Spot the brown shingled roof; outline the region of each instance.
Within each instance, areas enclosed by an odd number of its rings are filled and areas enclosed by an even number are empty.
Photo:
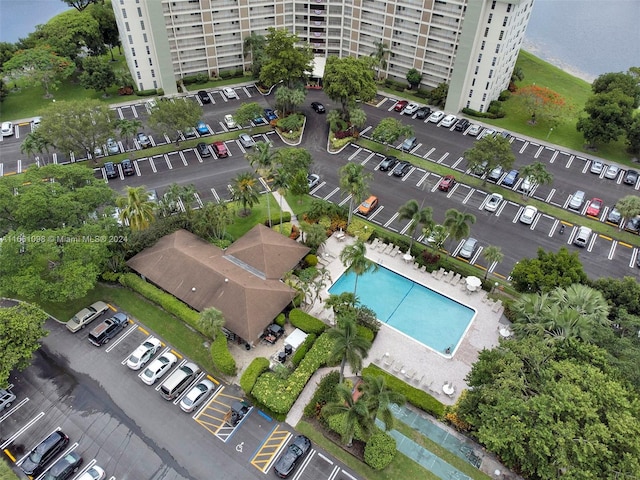
[[[226,320],[225,327],[249,342],[257,340],[263,331],[294,297],[296,292],[280,280],[285,273],[294,267],[310,249],[259,224],[225,251],[205,241],[185,230],[179,230],[162,238],[153,246],[142,251],[127,262],[130,267],[158,286],[199,311],[211,306],[221,310]],[[239,244],[234,253],[230,252]]]

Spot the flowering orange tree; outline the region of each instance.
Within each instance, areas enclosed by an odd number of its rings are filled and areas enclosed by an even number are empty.
[[[546,87],[531,84],[519,88],[515,94],[523,100],[525,107],[531,115],[531,123],[536,125],[537,121],[542,121],[553,126],[557,125],[566,105],[564,98],[554,91]]]

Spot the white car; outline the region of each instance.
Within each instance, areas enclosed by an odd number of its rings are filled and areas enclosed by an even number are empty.
[[[237,127],[237,125],[232,115],[228,114],[226,116],[225,114],[224,120],[227,127],[227,128],[232,129]]]
[[[490,128],[486,128],[488,129],[485,129],[480,138],[483,138],[488,136],[495,137],[496,133],[497,133],[496,130]]]
[[[106,143],[109,154],[118,154],[120,151],[119,147],[117,143],[113,138],[109,138]]]
[[[101,480],[105,478],[105,472],[100,466],[94,465],[88,469],[79,477],[75,480]]]
[[[529,225],[532,224],[532,223],[536,216],[538,212],[538,209],[533,206],[529,205],[524,208],[524,209],[519,219],[521,223]]]
[[[192,388],[188,392],[182,399],[180,402],[180,408],[185,412],[189,413],[199,406],[215,388],[213,382],[207,379],[203,379]]]
[[[482,131],[482,127],[481,126],[476,124],[472,124],[469,128],[467,134],[471,136],[477,137],[480,133]]]
[[[41,123],[42,119],[43,118],[39,116],[32,118],[32,130],[35,130]]]
[[[604,166],[603,162],[596,160],[592,162],[590,169],[590,173],[596,174],[600,174],[604,168]]]
[[[457,119],[458,118],[454,115],[450,114],[445,117],[442,121],[440,125],[441,126],[446,128],[450,128],[451,127],[456,123]]]
[[[523,180],[519,186],[519,188],[523,193],[527,194],[532,190],[533,186],[533,182],[530,177],[526,176]]]
[[[609,165],[606,170],[605,173],[605,178],[610,179],[616,179],[620,170],[618,166],[614,165]]]
[[[12,123],[13,122],[3,122],[1,126],[1,133],[3,137],[10,136],[14,135],[14,127]]]
[[[169,352],[166,352],[154,360],[142,373],[140,377],[143,382],[148,385],[152,385],[168,371],[170,370],[173,365],[177,362],[177,357],[173,354]]]
[[[415,114],[419,107],[419,105],[415,103],[411,102],[404,109],[403,114],[406,115],[411,115]]]
[[[317,186],[320,182],[320,178],[319,175],[315,174],[308,174],[307,178],[308,182],[308,187],[310,190]]]
[[[222,91],[223,91],[224,95],[229,99],[236,99],[239,97],[238,96],[234,89],[230,87],[224,87]]]
[[[484,209],[490,212],[493,212],[497,210],[498,206],[502,203],[503,199],[503,196],[499,194],[495,193],[493,193],[489,198],[486,203]]]
[[[161,344],[160,340],[154,337],[150,337],[139,346],[136,349],[129,357],[126,362],[126,365],[133,370],[138,370],[143,367],[160,348]]]
[[[441,121],[445,116],[444,112],[440,111],[434,111],[428,118],[428,122],[435,123],[437,123]]]

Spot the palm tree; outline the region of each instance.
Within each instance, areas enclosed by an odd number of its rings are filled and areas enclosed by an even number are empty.
[[[347,225],[349,225],[352,218],[354,207],[354,201],[360,203],[365,196],[368,190],[368,182],[373,176],[369,173],[365,173],[363,165],[356,163],[347,163],[339,169],[339,174],[340,178],[339,183],[342,190],[350,195],[348,220]]]
[[[366,124],[367,118],[365,111],[361,108],[355,107],[350,108],[349,116],[350,120],[352,129],[356,128],[359,129]]]
[[[37,153],[43,154],[44,152],[49,153],[49,147],[51,147],[51,143],[43,137],[43,135],[36,130],[26,135],[24,140],[20,148],[21,153],[28,155],[33,155],[35,159]],[[48,163],[42,157],[43,163],[44,164]]]
[[[640,214],[640,197],[635,195],[628,195],[618,200],[615,207],[620,213],[622,217],[624,217],[628,221],[632,219],[636,216]],[[622,220],[619,225],[619,228],[622,229]]]
[[[361,397],[356,400],[353,399],[353,395],[351,389],[346,385],[342,383],[336,386],[337,401],[326,404],[322,411],[327,415],[345,414],[344,430],[341,433],[343,443],[348,446],[351,446],[356,429],[360,429],[363,437],[367,438],[373,430],[375,424],[371,420],[365,400]]]
[[[254,77],[258,77],[261,69],[263,60],[262,60],[266,38],[253,32],[252,31],[251,35],[245,38],[243,44],[243,54],[246,59],[251,54],[252,62],[252,72]]]
[[[155,203],[149,199],[149,194],[143,186],[138,187],[126,187],[126,195],[116,199],[116,204],[120,209],[120,216],[124,224],[128,223],[132,230],[145,230],[154,220],[154,213]]]
[[[130,140],[133,136],[138,130],[143,125],[141,121],[136,119],[132,120],[126,119],[122,119],[117,122],[117,127],[120,133],[125,139],[126,147],[128,151],[129,148]]]
[[[379,81],[381,77],[381,73],[387,68],[387,63],[386,58],[390,52],[388,43],[380,42],[374,42],[375,49],[370,56],[375,59],[377,67],[377,75]]]
[[[257,189],[256,190],[257,181],[251,172],[244,172],[237,175],[232,182],[232,200],[236,202],[240,202],[243,208],[241,214],[246,216],[249,215],[252,206],[259,202],[259,195]]]
[[[419,206],[417,200],[410,200],[400,207],[399,212],[399,219],[407,219],[411,221],[408,227],[410,232],[410,241],[409,252],[411,248],[414,241],[416,232],[419,231],[419,227],[422,226],[429,229],[433,227],[432,210],[430,207],[422,208]]]
[[[458,240],[468,236],[470,232],[470,224],[475,224],[476,218],[473,214],[461,212],[455,209],[448,209],[445,214],[445,218],[443,225],[448,231],[451,237]]]
[[[370,271],[375,271],[378,269],[378,265],[374,262],[366,258],[366,245],[361,239],[357,239],[355,243],[344,248],[340,254],[340,260],[347,269],[353,271],[356,277],[354,287],[354,297],[357,292],[357,285],[359,276]]]
[[[485,272],[484,278],[486,281],[488,274],[489,270],[492,264],[499,263],[504,259],[504,255],[501,251],[501,247],[497,246],[490,245],[485,248],[483,252],[483,257],[488,261],[488,266]]]
[[[545,324],[547,320],[550,302],[548,293],[542,293],[540,294],[525,294],[520,296],[512,305],[512,310],[515,316],[513,325],[513,329],[516,334],[521,337],[532,335],[543,337],[545,334]]]
[[[213,340],[217,339],[217,335],[221,333],[225,323],[225,319],[222,312],[213,307],[209,307],[200,312],[197,322],[201,329]]]
[[[368,351],[371,347],[371,342],[358,334],[356,322],[348,317],[341,320],[342,325],[333,328],[328,331],[328,336],[334,340],[334,345],[329,357],[334,361],[340,361],[340,383],[344,378],[344,369],[347,362],[350,364],[352,371],[356,372],[361,370],[363,358],[366,358]]]
[[[541,162],[535,162],[535,163],[527,165],[522,169],[521,174],[522,178],[529,178],[533,184],[540,185],[550,184],[553,180],[553,175],[547,171],[545,164]],[[530,196],[533,192],[533,188],[530,188],[524,195]]]
[[[550,297],[553,303],[560,305],[565,309],[574,311],[587,320],[590,325],[597,326],[609,326],[610,322],[608,317],[609,313],[609,306],[605,298],[601,292],[587,285],[575,283],[563,289],[558,287],[551,293]]]
[[[362,397],[365,401],[373,422],[378,415],[385,425],[386,432],[393,429],[395,419],[390,409],[391,404],[403,405],[407,399],[401,394],[389,389],[386,384],[385,377],[381,376],[376,376],[368,375],[364,377],[364,381],[360,388],[363,393]]]

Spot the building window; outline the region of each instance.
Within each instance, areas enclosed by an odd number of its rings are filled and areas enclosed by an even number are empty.
[[[505,31],[501,30],[499,36],[499,40],[503,40],[504,32]]]
[[[508,22],[508,16],[505,16],[503,22],[503,27],[506,27]]]
[[[489,14],[488,21],[487,23],[490,24],[492,20],[493,14]]]
[[[469,98],[472,98],[473,94],[473,90],[472,88],[469,92]]]
[[[151,74],[152,78],[155,78],[155,70],[153,69],[151,69]]]
[[[153,82],[154,88],[156,88],[157,90],[158,86],[157,82],[155,79]]]
[[[485,94],[487,93],[483,94],[482,101],[486,101],[487,94]]]
[[[124,5],[124,0],[120,0],[120,5]]]
[[[496,5],[497,1],[496,3],[496,0],[493,0],[491,8],[492,10],[495,9]]]
[[[481,46],[481,50],[484,50],[486,42],[484,41],[482,41]]]
[[[138,70],[137,75],[138,80],[141,80],[141,74]]]
[[[149,56],[150,54],[150,47],[148,46],[146,46],[146,52]]]
[[[478,59],[478,63],[480,63],[482,59],[482,54],[479,54]]]
[[[507,6],[506,12],[509,13],[511,11],[512,5],[510,2]]]
[[[122,11],[122,16],[125,20],[127,18],[126,9],[123,8]]]
[[[472,82],[471,86],[475,86],[476,79],[475,76],[472,80]],[[478,67],[475,68],[478,69]],[[476,73],[477,75],[477,70]]]
[[[482,112],[484,111],[484,104],[481,104],[479,111]]]
[[[484,37],[487,37],[489,32],[489,27],[486,27],[484,34]]]
[[[141,8],[139,7],[137,7],[138,16],[141,17],[142,17],[142,15]]]
[[[476,66],[475,70],[475,74],[477,75],[479,71],[479,66]],[[475,83],[475,78],[474,81]]]
[[[134,65],[137,69],[138,68],[138,64],[137,60],[134,59]]]
[[[135,57],[136,55],[135,50],[136,49],[132,47],[131,50],[132,56]]]
[[[145,30],[145,25],[143,20],[140,20],[140,25],[142,30]]]
[[[492,68],[489,73],[488,78],[492,78],[494,71]]]
[[[146,33],[143,33],[143,39],[146,44],[148,42],[147,35]]]
[[[130,30],[130,28],[128,22],[125,22],[125,28],[128,33]]]
[[[495,66],[497,61],[497,58],[495,57],[493,57],[492,62],[492,66]]]
[[[149,61],[149,65],[152,66],[153,65],[152,60],[150,57],[148,60]]]
[[[497,44],[496,47],[495,53],[498,54],[500,50],[500,44]]]
[[[133,44],[133,40],[131,35],[128,35],[128,39],[131,46]]]
[[[470,101],[467,101],[466,106],[466,108],[470,108],[470,103],[471,105]]]

